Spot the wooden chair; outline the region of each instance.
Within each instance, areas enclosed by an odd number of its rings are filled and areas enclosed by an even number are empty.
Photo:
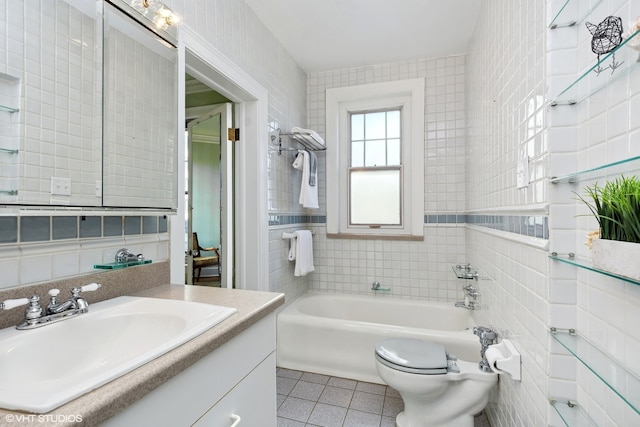
[[[198,240],[197,233],[193,231],[193,261],[192,282],[194,283],[200,279],[201,269],[210,266],[218,266],[218,275],[220,275],[219,266],[219,253],[217,247],[213,247],[205,248],[200,246]],[[201,252],[214,252],[214,255],[207,256],[203,256]],[[197,269],[197,275],[195,274]]]

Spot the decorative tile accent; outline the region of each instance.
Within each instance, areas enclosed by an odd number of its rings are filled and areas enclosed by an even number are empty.
[[[102,232],[102,217],[86,216],[81,216],[80,219],[80,238],[85,238],[100,237]]]
[[[108,236],[121,236],[123,233],[123,217],[104,217],[103,222],[103,236],[107,237]]]
[[[16,217],[0,217],[0,243],[16,243],[18,239],[18,226],[17,228],[18,220]]]
[[[326,215],[302,215],[294,214],[296,215],[278,214],[270,214],[269,217],[269,226],[287,225],[300,224],[326,224]]]
[[[520,216],[498,215],[453,214],[452,214],[424,214],[424,223],[429,225],[440,224],[463,224],[467,223],[502,231],[538,238],[547,239],[549,234],[548,229],[548,216]],[[326,224],[326,215],[269,215],[269,226],[303,224]]]
[[[68,239],[73,239],[78,237],[78,217],[74,216],[63,216],[55,217],[55,215],[52,219],[52,236],[53,240]]]
[[[50,241],[50,230],[51,218],[47,216],[40,217],[36,216],[31,217],[20,217],[20,242]]]
[[[166,216],[147,216],[143,217],[133,216],[129,217],[111,216],[81,216],[26,216],[20,217],[14,216],[0,217],[0,244],[6,244],[22,242],[46,242],[52,240],[59,240],[83,238],[113,237],[123,235],[123,220],[125,220],[125,234],[129,235],[142,234],[147,234],[166,233],[168,229],[168,220]],[[18,239],[18,229],[21,233]]]
[[[141,217],[137,216],[128,216],[124,218],[124,235],[135,235],[141,233]]]
[[[142,225],[143,230],[143,234],[154,234],[158,232],[158,217],[156,216],[146,216],[142,217],[143,224]]]

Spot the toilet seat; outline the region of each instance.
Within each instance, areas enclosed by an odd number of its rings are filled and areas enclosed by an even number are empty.
[[[408,338],[391,338],[378,343],[375,350],[377,360],[390,368],[409,373],[428,375],[442,375],[448,373],[448,360],[446,351],[443,345],[431,342]]]

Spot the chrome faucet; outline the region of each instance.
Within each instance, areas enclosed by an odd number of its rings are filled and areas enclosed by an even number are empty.
[[[143,254],[137,254],[137,255],[131,252],[126,248],[122,248],[117,251],[115,255],[115,261],[118,262],[144,261],[144,257]]]
[[[471,283],[463,287],[463,291],[465,292],[465,296],[464,301],[459,301],[455,303],[455,307],[467,308],[465,309],[474,310],[480,308],[480,304],[475,300],[481,295],[479,292]]]
[[[39,303],[40,297],[36,294],[30,298],[11,299],[0,303],[0,310],[8,310],[19,306],[28,304],[25,314],[25,320],[15,327],[20,330],[32,329],[73,317],[88,311],[89,305],[85,298],[80,296],[80,292],[94,291],[100,288],[102,284],[92,283],[81,287],[74,287],[71,291],[71,296],[69,300],[61,303],[56,300],[59,293],[59,289],[51,289],[48,293],[50,297],[50,301],[46,308],[46,314],[43,316],[43,310]]]
[[[479,368],[484,372],[492,372],[490,365],[486,357],[486,351],[490,345],[495,344],[498,336],[497,332],[489,327],[477,326],[473,328],[473,333],[479,337],[481,346],[481,360],[479,363]]]

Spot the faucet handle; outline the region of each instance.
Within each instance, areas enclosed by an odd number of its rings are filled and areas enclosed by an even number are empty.
[[[80,287],[80,291],[85,292],[90,291],[94,291],[98,289],[102,286],[102,284],[96,283],[91,283]]]
[[[20,298],[18,299],[10,299],[3,301],[5,302],[0,302],[0,309],[5,310],[9,310],[19,306],[25,305],[29,303],[31,299],[27,298]]]
[[[79,287],[75,287],[71,289],[72,296],[74,297],[78,297],[80,293],[81,292],[94,291],[98,289],[102,286],[102,284],[96,283],[92,283]]]

